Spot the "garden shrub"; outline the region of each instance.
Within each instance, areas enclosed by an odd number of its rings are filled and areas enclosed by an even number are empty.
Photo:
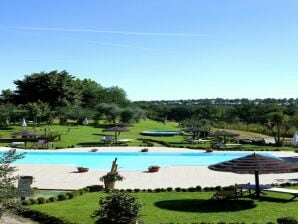
[[[281,217],[277,219],[277,223],[280,224],[298,224],[298,220],[296,218],[292,217]]]
[[[138,200],[132,195],[128,193],[124,192],[115,191],[111,191],[106,197],[99,200],[100,209],[94,212],[94,217],[99,217],[96,223],[101,224],[116,224],[133,223],[137,220],[139,220],[141,208],[142,206]]]
[[[71,192],[67,192],[66,195],[67,195],[69,199],[71,199],[77,196],[75,193]]]
[[[50,203],[58,201],[58,198],[54,196],[51,197],[47,199],[47,203]]]
[[[154,188],[154,192],[158,193],[162,191],[161,190],[160,188],[156,188],[155,190]]]
[[[31,201],[29,200],[23,200],[22,203],[22,205],[27,206],[31,205]]]
[[[172,187],[168,187],[166,190],[169,192],[173,191],[173,188]]]
[[[181,188],[180,187],[176,187],[175,190],[176,192],[180,192],[181,190]]]
[[[57,196],[59,201],[67,200],[69,198],[68,195],[64,194],[60,194]]]
[[[202,187],[198,185],[197,187],[196,185],[196,190],[199,191],[203,190],[202,189]]]
[[[31,204],[31,205],[36,204],[38,203],[36,199],[32,198],[29,199],[29,200]]]
[[[189,187],[187,190],[190,192],[195,192],[197,190],[193,187]]]
[[[42,204],[46,203],[46,199],[44,197],[41,197],[37,198],[37,200],[38,204]]]

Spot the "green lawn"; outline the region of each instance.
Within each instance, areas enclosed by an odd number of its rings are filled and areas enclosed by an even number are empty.
[[[217,222],[223,221],[228,223],[231,222],[259,223],[276,222],[277,217],[292,216],[298,218],[298,199],[292,201],[288,201],[291,197],[290,195],[274,193],[268,193],[268,196],[260,198],[262,200],[254,200],[247,198],[236,200],[225,201],[219,200],[209,200],[212,196],[214,192],[164,192],[162,193],[134,193],[144,206],[142,213],[142,218],[146,224],[171,223],[182,223]],[[77,223],[84,224],[94,223],[95,219],[91,217],[92,213],[98,208],[98,199],[104,196],[104,193],[89,193],[71,200],[47,204],[30,206],[31,209],[40,211],[70,221]]]
[[[103,132],[102,130],[107,127],[107,124],[102,123],[96,127],[92,126],[78,126],[74,125],[68,126],[55,125],[36,127],[26,127],[26,130],[32,130],[38,133],[43,134],[45,128],[53,132],[57,132],[62,133],[61,140],[53,143],[55,147],[61,147],[65,148],[75,146],[75,147],[94,146],[101,146],[100,141],[104,135],[114,135],[114,132]],[[177,124],[178,123],[170,122],[165,126],[163,123],[150,120],[145,120],[147,121],[142,121],[133,125],[133,127],[129,127],[129,132],[122,132],[118,138],[119,139],[131,139],[135,140],[131,143],[128,144],[134,146],[139,146],[143,142],[136,140],[139,138],[145,138],[139,133],[145,130],[180,130]],[[10,138],[12,133],[19,130],[23,130],[25,128],[18,126],[11,126],[10,128],[6,128],[0,129],[0,135],[4,138]],[[175,141],[182,141],[183,137],[181,136],[177,136],[173,137],[169,137],[168,140],[171,139]],[[8,144],[6,143],[1,143],[2,147]],[[30,143],[28,143],[28,148],[30,148]]]
[[[108,126],[103,121],[97,126],[88,126],[66,125],[62,126],[57,124],[48,126],[34,127],[26,127],[27,130],[32,130],[43,135],[45,131],[56,132],[61,133],[61,141],[53,141],[53,147],[56,148],[84,147],[91,146],[105,146],[99,142],[104,135],[114,135],[114,132],[103,132],[102,130]],[[186,136],[160,137],[143,136],[139,134],[146,130],[181,130],[177,123],[173,122],[165,123],[149,120],[136,123],[131,127],[129,127],[129,132],[122,132],[118,138],[119,139],[131,139],[135,140],[127,145],[132,146],[147,146],[141,141],[136,139],[147,139],[160,140],[169,143],[173,146],[178,147],[192,147],[204,149],[210,147],[210,143],[189,144],[183,141]],[[290,150],[294,152],[295,148],[291,147],[258,146],[250,145],[243,145],[240,150]],[[0,135],[3,138],[10,138],[12,133],[19,130],[23,130],[25,128],[18,126],[12,126],[8,128],[0,128]],[[257,133],[231,130],[234,132],[238,132],[242,138],[251,137],[259,138],[264,136]],[[0,146],[7,146],[9,143],[0,143]],[[27,143],[27,148],[31,148],[31,143]]]

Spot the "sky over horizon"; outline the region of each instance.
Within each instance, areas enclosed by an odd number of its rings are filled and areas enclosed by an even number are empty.
[[[1,78],[0,89],[15,88],[13,81],[36,72],[56,70],[65,70],[80,79],[89,78],[106,87],[119,86],[125,90],[130,100],[165,100],[211,98],[297,98],[298,68],[297,63],[298,55],[298,1],[294,0],[145,0],[113,0],[105,1],[89,0],[83,1],[61,0],[42,1],[36,0],[12,0],[8,1],[0,1],[0,74]]]

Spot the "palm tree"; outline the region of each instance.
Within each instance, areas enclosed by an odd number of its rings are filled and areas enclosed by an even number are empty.
[[[274,136],[275,140],[277,146],[282,146],[285,135],[289,129],[289,125],[288,120],[289,120],[288,115],[287,115],[282,112],[272,112],[267,115],[267,117],[268,121],[267,126],[271,131],[273,136]],[[280,138],[283,137],[282,139]],[[281,133],[282,132],[284,133]]]

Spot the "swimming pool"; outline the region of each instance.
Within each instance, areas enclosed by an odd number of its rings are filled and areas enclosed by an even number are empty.
[[[183,131],[176,131],[160,130],[151,130],[149,131],[143,131],[140,133],[141,135],[150,136],[170,136],[179,135],[183,135]]]
[[[112,162],[117,156],[118,169],[123,171],[128,170],[147,170],[148,167],[152,165],[157,165],[162,167],[174,165],[179,166],[197,166],[201,165],[205,166],[248,155],[249,153],[215,153],[183,152],[182,153],[150,152],[142,153],[144,152],[67,152],[59,151],[61,152],[53,151],[29,151],[28,149],[25,158],[16,161],[15,164],[67,164],[77,166],[81,166],[103,170],[110,170]],[[272,155],[263,153],[269,156]]]

